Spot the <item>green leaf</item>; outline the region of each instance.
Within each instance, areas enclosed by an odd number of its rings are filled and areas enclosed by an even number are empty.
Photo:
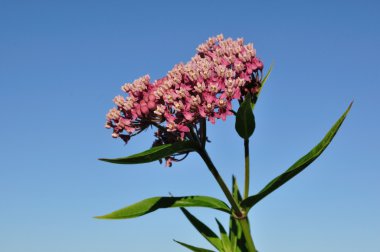
[[[237,112],[236,116],[235,127],[236,131],[239,135],[241,137],[244,139],[248,139],[253,133],[255,128],[255,119],[252,111],[251,104],[251,99],[250,95],[247,95],[244,100],[241,104]]]
[[[206,249],[193,246],[179,241],[175,240],[174,241],[183,246],[191,250],[191,251],[198,252],[214,252],[214,251]]]
[[[208,227],[194,216],[187,210],[185,208],[181,208],[182,212],[184,213],[187,218],[202,236],[217,249],[220,251],[222,251],[223,245],[222,247],[222,242],[218,236]]]
[[[231,245],[231,250],[234,252],[242,252],[244,248],[239,248],[244,246],[245,242],[245,241],[240,223],[231,215],[230,217],[229,230],[229,237]],[[235,176],[232,176],[232,194],[235,200],[239,203],[242,201],[242,196],[241,196]]]
[[[172,144],[168,144],[154,147],[150,149],[143,152],[126,157],[111,159],[104,158],[100,158],[99,160],[112,163],[121,164],[133,164],[146,163],[158,160],[172,155],[176,153],[182,153],[194,151],[196,149],[193,143],[189,141],[185,141],[181,142],[177,142]]]
[[[238,251],[237,249],[237,245],[238,237],[241,236],[241,232],[242,232],[240,225],[238,225],[238,222],[231,216],[230,215],[229,232],[229,237],[231,245],[232,251]]]
[[[254,98],[254,102],[251,105],[252,110],[254,109],[255,105],[260,94],[263,87],[271,73],[273,68],[273,65],[271,65],[268,71],[261,82],[261,86],[259,88],[258,92]]]
[[[262,88],[266,82],[272,71],[273,67],[273,65],[271,65],[268,71],[264,77],[261,83],[262,84],[261,87]]]
[[[242,197],[238,187],[237,181],[235,176],[232,176],[232,193],[235,200],[239,203],[242,201]]]
[[[242,229],[241,225],[238,220],[231,216],[230,219],[230,234],[231,248],[233,252],[248,252],[246,244],[246,240],[243,232]]]
[[[338,120],[332,127],[322,140],[309,152],[301,158],[282,174],[275,178],[264,187],[258,194],[251,196],[247,198],[241,202],[241,206],[248,209],[253,206],[265,197],[271,193],[291,179],[306,168],[309,165],[317,158],[318,158],[327,147],[330,143],[336,134],[346,117],[352,106],[352,101],[349,106],[342,116]]]
[[[228,236],[226,231],[221,223],[220,223],[218,219],[215,219],[216,221],[220,232],[222,244],[225,252],[231,252],[232,250],[231,243]]]
[[[186,196],[182,197],[154,197],[146,199],[134,204],[113,212],[105,215],[94,217],[100,219],[125,219],[138,217],[152,212],[163,208],[186,207],[205,207],[219,210],[225,212],[230,213],[230,208],[222,201],[212,197],[204,196]]]

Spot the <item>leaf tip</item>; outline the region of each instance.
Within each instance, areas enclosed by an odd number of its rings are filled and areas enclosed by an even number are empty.
[[[272,71],[274,67],[276,62],[275,61],[274,59],[270,65],[269,70],[268,68],[268,72],[271,72]]]
[[[114,217],[113,218],[112,214],[104,214],[106,215],[95,216],[92,218],[99,219],[118,219]]]
[[[345,117],[349,112],[350,111],[352,106],[354,102],[354,98],[350,103],[344,114]]]
[[[118,164],[119,163],[115,160],[117,159],[103,158],[98,158],[99,161],[110,163],[114,163]]]
[[[351,104],[350,102],[349,108],[351,108],[354,102],[354,99],[352,99]]]
[[[215,220],[219,227],[223,225],[221,223],[216,217],[215,219]]]
[[[236,176],[234,175],[232,175],[232,186],[234,186],[236,182]]]

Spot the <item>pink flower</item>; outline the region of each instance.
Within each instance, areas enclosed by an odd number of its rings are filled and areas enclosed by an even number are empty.
[[[191,132],[190,131],[190,129],[186,126],[178,124],[179,125],[175,125],[177,126],[177,130],[179,131],[181,135],[181,139],[184,139],[185,133]]]
[[[185,119],[190,122],[193,121],[194,118],[192,113],[188,112],[189,111],[184,111],[183,114]]]
[[[209,39],[197,48],[197,54],[188,62],[175,65],[163,78],[151,82],[149,75],[144,76],[122,86],[122,90],[127,93],[127,97],[117,96],[113,99],[116,106],[108,112],[105,127],[113,129],[112,136],[128,142],[132,136],[151,126],[159,128],[155,145],[159,145],[185,139],[193,131],[198,127],[200,120],[206,119],[212,123],[216,123],[216,119],[226,120],[227,116],[232,115],[232,103],[234,99],[242,100],[248,91],[254,97],[261,86],[261,72],[264,64],[256,57],[256,51],[251,43],[244,46],[244,40],[240,38],[234,41],[230,38],[224,39],[223,34]],[[167,165],[171,165],[172,161],[176,161],[175,157],[168,157],[166,161]]]

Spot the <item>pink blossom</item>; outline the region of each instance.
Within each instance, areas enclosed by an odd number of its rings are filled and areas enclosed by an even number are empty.
[[[162,78],[151,82],[149,75],[142,76],[131,83],[127,83],[122,86],[122,90],[127,93],[127,97],[117,96],[113,99],[116,106],[108,112],[105,127],[114,129],[112,135],[115,139],[119,137],[126,142],[133,136],[150,126],[158,127],[159,133],[155,134],[157,138],[156,145],[163,144],[185,139],[199,125],[200,120],[206,119],[212,123],[219,119],[226,120],[227,116],[232,115],[232,102],[235,98],[241,102],[248,92],[254,97],[257,93],[261,84],[261,72],[264,64],[256,57],[256,51],[252,44],[245,45],[242,38],[234,40],[219,35],[208,39],[205,43],[198,46],[196,55],[186,64],[181,63],[176,65]],[[168,166],[176,158],[166,158]]]

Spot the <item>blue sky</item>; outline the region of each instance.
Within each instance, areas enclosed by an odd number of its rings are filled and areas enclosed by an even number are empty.
[[[106,213],[150,196],[202,194],[223,198],[222,194],[198,156],[194,155],[168,169],[156,163],[133,166],[120,166],[99,162],[96,158],[125,156],[147,148],[152,142],[151,132],[135,138],[126,146],[110,137],[111,132],[103,128],[105,117],[115,95],[119,94],[121,85],[147,73],[154,79],[162,76],[178,62],[187,61],[194,55],[196,46],[211,36],[221,33],[228,37],[244,37],[247,42],[253,42],[267,69],[274,62],[274,69],[255,109],[257,127],[251,144],[253,177],[251,193],[257,191],[315,145],[354,98],[355,104],[341,130],[324,154],[303,173],[261,202],[251,213],[254,239],[258,249],[265,252],[278,251],[377,252],[380,229],[380,182],[379,149],[380,108],[378,100],[380,77],[379,65],[380,51],[380,4],[376,1],[178,1],[0,1],[0,108],[1,120],[0,143],[0,249],[7,252],[57,252],[186,251],[173,242],[172,238],[205,247],[209,246],[176,209],[161,211],[136,219],[120,221],[95,220],[92,216]],[[232,118],[225,123],[219,122],[208,131],[212,142],[207,148],[227,182],[234,173],[242,184],[243,153],[242,142],[234,131]],[[227,217],[211,210],[193,209],[193,213],[215,228],[214,215],[227,224]]]

